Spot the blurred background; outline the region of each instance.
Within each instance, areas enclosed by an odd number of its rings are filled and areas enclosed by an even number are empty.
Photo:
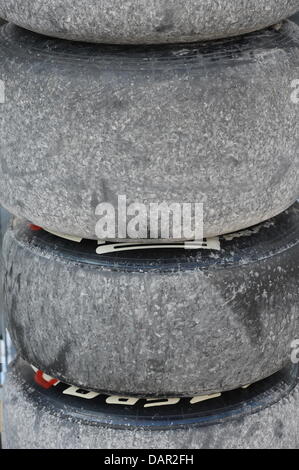
[[[0,208],[0,263],[0,279],[1,283],[0,288],[0,363],[0,400],[1,398],[1,386],[3,382],[6,364],[9,359],[11,348],[9,339],[5,339],[4,314],[3,291],[3,271],[2,248],[3,237],[10,218],[10,214],[4,210],[5,209]]]

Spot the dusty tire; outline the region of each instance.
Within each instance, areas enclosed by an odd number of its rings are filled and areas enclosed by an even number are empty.
[[[294,15],[291,19],[293,21],[297,23],[298,25],[299,23],[299,11],[298,13]]]
[[[299,27],[287,21],[280,29],[272,28],[236,39],[197,45],[123,48],[76,43],[45,38],[10,25],[1,28],[0,39],[1,78],[5,83],[6,102],[1,105],[0,141],[2,146],[0,166],[0,202],[11,212],[51,231],[96,239],[95,228],[99,218],[95,213],[98,203],[105,202],[116,206],[118,195],[126,195],[128,204],[138,201],[147,205],[151,203],[204,203],[204,235],[208,237],[246,228],[275,216],[291,205],[299,195],[298,116],[299,108],[290,97],[297,92],[292,87],[298,76],[299,54]]]
[[[27,2],[20,0],[0,0],[0,15],[12,22],[31,30],[51,36],[82,41],[106,43],[148,43],[185,42],[233,36],[264,28],[285,19],[299,9],[299,0],[223,0],[219,2],[208,0],[150,0],[54,0],[50,2],[43,0],[31,0]]]
[[[67,394],[75,390],[61,383],[46,389],[36,383],[32,369],[23,362],[17,361],[9,372],[4,389],[4,449],[45,449],[50,448],[85,449],[102,448],[106,449],[133,448],[158,449],[163,448],[194,449],[209,448],[213,449],[244,448],[254,449],[299,448],[298,420],[299,416],[299,391],[297,373],[298,369],[290,367],[270,378],[245,390],[238,390],[204,402],[191,404],[189,400],[182,399],[175,403],[158,406],[142,399],[125,407],[119,400],[117,404],[107,404],[108,397],[104,396],[82,398],[84,391],[74,391],[80,394],[81,398]],[[152,407],[146,408],[146,404]]]
[[[221,250],[205,250],[163,249],[122,252],[105,255],[96,255],[97,242],[88,240],[78,243],[62,239],[41,230],[35,231],[22,221],[6,233],[3,248],[5,264],[5,298],[10,333],[18,351],[24,359],[47,373],[64,381],[92,390],[141,396],[191,396],[228,390],[265,378],[279,370],[289,361],[292,341],[299,336],[298,305],[299,202],[280,216],[251,230],[220,240]]]

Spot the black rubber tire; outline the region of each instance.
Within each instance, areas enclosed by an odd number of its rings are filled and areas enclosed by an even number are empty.
[[[11,212],[51,231],[87,238],[96,239],[95,229],[99,218],[95,212],[100,202],[116,204],[118,195],[126,195],[128,204],[138,201],[148,207],[150,203],[204,203],[204,236],[209,237],[246,228],[275,216],[294,203],[299,194],[299,157],[298,150],[299,128],[299,107],[291,99],[296,90],[292,88],[298,76],[299,58],[299,27],[293,23],[287,22],[280,26],[234,39],[184,46],[129,47],[103,46],[49,39],[10,25],[0,28],[0,50],[1,78],[6,84],[6,101],[0,108],[0,140],[2,148],[0,166],[0,202]]]
[[[64,384],[50,386],[46,382],[43,388],[35,382],[33,370],[21,361],[16,361],[8,375],[4,390],[4,429],[3,444],[6,449],[157,449],[165,448],[170,449],[254,449],[299,448],[298,422],[299,418],[299,402],[298,367],[290,367],[270,378],[245,390],[239,390],[201,403],[191,404],[189,400],[181,399],[176,404],[168,402],[161,406],[141,400],[126,406],[128,399],[118,397],[118,404],[107,404],[107,396],[92,397],[82,390],[77,391]],[[64,393],[80,392],[81,399]],[[38,383],[44,377],[38,376]]]
[[[281,369],[290,359],[292,341],[299,337],[298,255],[299,251],[299,202],[286,212],[254,229],[220,239],[221,251],[211,250],[158,249],[123,252],[104,255],[96,255],[97,242],[88,240],[78,243],[62,239],[20,221],[6,233],[3,246],[5,265],[5,296],[9,330],[18,351],[24,359],[47,373],[64,381],[92,390],[141,396],[191,396],[228,390],[262,379]]]
[[[194,41],[233,36],[264,28],[285,19],[299,9],[299,0],[222,0],[218,2],[210,0],[145,0],[32,0],[25,2],[21,0],[0,0],[0,14],[9,21],[34,31],[48,35],[82,41],[106,43],[172,43]]]
[[[294,15],[291,19],[293,21],[297,23],[298,25],[299,23],[299,11],[298,13]]]

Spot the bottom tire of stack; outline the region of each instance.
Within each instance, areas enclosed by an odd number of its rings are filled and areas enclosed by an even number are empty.
[[[5,304],[11,338],[22,358],[44,372],[65,382],[98,392],[148,397],[192,396],[226,391],[261,380],[282,369],[290,359],[292,342],[299,337],[298,315],[299,297],[298,289],[299,217],[299,201],[288,210],[271,220],[245,231],[207,241],[204,249],[162,248],[121,251],[121,245],[97,245],[97,241],[85,240],[79,243],[58,237],[18,219],[6,233],[3,245],[5,272]]]
[[[77,389],[44,375],[41,371],[37,371],[18,358],[10,368],[4,389],[4,427],[3,444],[6,449],[156,449],[164,448],[191,449],[278,449],[299,448],[299,399],[298,366],[292,365],[263,381],[249,387],[206,399],[199,397],[177,399],[159,400],[104,396]]]

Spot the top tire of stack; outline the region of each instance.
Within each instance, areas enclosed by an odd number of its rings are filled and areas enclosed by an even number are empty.
[[[0,173],[0,201],[8,211],[50,231],[92,239],[113,237],[96,237],[95,230],[98,219],[95,213],[99,203],[110,203],[117,207],[117,195],[125,195],[128,203],[204,203],[204,237],[210,237],[243,229],[275,216],[290,206],[299,196],[298,114],[299,110],[297,87],[299,58],[299,27],[288,21],[279,26],[236,38],[200,44],[136,47],[94,45],[47,38],[9,24],[0,28],[0,49],[1,79],[5,84],[5,102],[0,107],[0,134],[1,150]]]
[[[0,16],[18,25],[46,35],[68,39],[91,42],[124,44],[167,43],[186,42],[220,38],[233,36],[258,30],[274,24],[290,16],[299,9],[299,0],[223,0],[219,1],[211,0],[178,0],[50,0],[32,0],[25,2],[21,0],[0,0]]]

